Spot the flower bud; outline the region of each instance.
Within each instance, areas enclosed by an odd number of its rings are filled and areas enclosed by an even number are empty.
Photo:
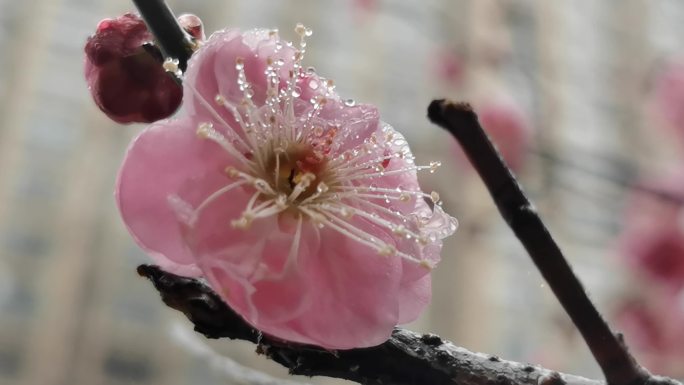
[[[128,13],[115,19],[106,19],[100,22],[94,35],[88,38],[85,48],[86,59],[85,64],[85,77],[94,100],[100,109],[110,118],[118,123],[151,122],[168,117],[179,107],[182,99],[182,87],[162,68],[162,55],[153,42],[153,37],[140,17]]]

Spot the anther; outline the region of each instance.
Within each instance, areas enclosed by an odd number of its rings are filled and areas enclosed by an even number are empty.
[[[378,251],[379,255],[384,256],[391,256],[395,254],[396,254],[396,249],[393,245],[384,244]]]
[[[210,123],[201,123],[198,127],[196,133],[197,136],[202,139],[207,139],[210,135],[212,128],[213,130],[213,125]]]
[[[233,227],[239,229],[248,229],[250,226],[253,220],[253,216],[251,214],[247,213],[243,213],[242,217],[236,220],[231,221],[232,228]]]
[[[407,233],[406,229],[403,225],[399,225],[392,228],[392,232],[395,234],[400,235],[406,235]]]
[[[284,194],[280,194],[276,197],[275,202],[276,206],[281,209],[285,209],[287,206],[287,196]]]
[[[179,67],[179,61],[180,60],[176,59],[169,58],[164,61],[162,66],[166,72],[171,72],[169,73],[177,74],[180,72]]]
[[[229,166],[225,168],[224,171],[229,177],[234,179],[238,177],[239,176],[239,172],[235,167]]]
[[[341,216],[346,219],[350,219],[354,214],[354,212],[348,208],[344,207],[340,210],[340,212]]]

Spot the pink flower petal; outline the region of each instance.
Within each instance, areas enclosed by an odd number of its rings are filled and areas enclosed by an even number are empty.
[[[194,179],[202,178],[220,181],[227,179],[221,168],[234,163],[216,144],[198,139],[188,119],[157,122],[146,129],[134,140],[129,148],[118,176],[116,194],[117,203],[127,227],[136,240],[165,270],[184,275],[196,275],[200,272],[195,265],[194,257],[181,235],[181,226],[178,222],[176,213],[169,204],[169,197],[179,192],[182,187]],[[211,186],[197,184],[197,194],[201,189]],[[213,163],[213,167],[206,166]]]

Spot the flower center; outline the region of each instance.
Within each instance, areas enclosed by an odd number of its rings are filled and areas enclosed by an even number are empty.
[[[278,148],[271,152],[265,164],[264,179],[269,181],[274,190],[280,194],[290,196],[299,189],[300,190],[291,202],[298,204],[320,191],[321,186],[328,186],[331,179],[326,167],[327,163],[326,157],[311,146],[303,143],[290,144],[286,149]]]

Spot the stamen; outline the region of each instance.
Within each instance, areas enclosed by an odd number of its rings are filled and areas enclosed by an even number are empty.
[[[198,205],[192,214],[192,216],[189,221],[189,224],[193,224],[196,220],[198,216],[207,206],[213,202],[222,195],[248,182],[244,180],[241,180],[228,185],[221,188],[210,195],[203,201]]]
[[[346,236],[347,236],[371,247],[379,252],[387,252],[387,244],[381,240],[343,220],[326,211],[318,211],[326,219],[322,222]],[[412,256],[400,251],[395,251],[394,255],[396,255],[414,263],[419,263],[421,261]]]
[[[221,116],[208,102],[197,90],[190,82],[185,82],[184,86],[189,88],[197,98],[200,102],[218,122],[225,126],[227,132],[231,137],[230,139],[238,142],[245,147],[246,151],[252,149],[243,141],[241,137],[234,132],[233,129]],[[249,161],[236,149],[236,152],[240,155],[238,158],[242,157],[245,161]]]
[[[308,172],[303,174],[297,182],[292,192],[287,199],[291,202],[294,201],[297,197],[309,187],[311,182],[316,179],[315,174]]]
[[[298,214],[297,227],[293,236],[293,240],[287,257],[284,265],[281,271],[274,275],[261,278],[261,280],[280,280],[290,272],[296,265],[297,261],[297,257],[299,254],[299,249],[301,238],[303,219],[302,214]],[[261,277],[255,277],[258,279]]]

